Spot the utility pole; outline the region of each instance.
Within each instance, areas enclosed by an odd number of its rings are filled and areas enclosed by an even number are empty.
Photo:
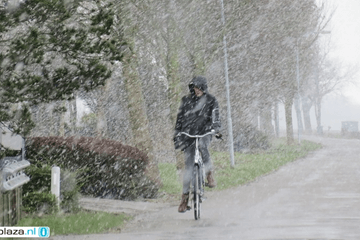
[[[300,101],[301,98],[300,93],[300,81],[299,64],[299,51],[298,40],[297,38],[296,45],[296,69],[297,87],[298,100],[299,107],[300,109]],[[299,115],[297,120],[298,126],[298,143],[301,144],[301,122],[300,124],[301,118],[301,109],[300,112],[300,117]]]
[[[231,113],[230,96],[229,87],[228,70],[227,55],[226,36],[225,31],[224,33],[223,39],[224,51],[224,62],[225,74],[226,86],[227,106],[227,118],[228,126],[229,142],[230,158],[231,162],[231,166],[234,167],[234,157],[233,138],[232,124]],[[225,24],[224,7],[223,0],[221,0],[221,6],[222,22],[225,30]]]

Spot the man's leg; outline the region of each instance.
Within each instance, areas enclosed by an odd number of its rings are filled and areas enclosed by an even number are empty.
[[[194,144],[188,147],[184,150],[185,166],[183,177],[183,192],[184,194],[189,193],[190,183],[192,178],[195,154],[195,148]]]
[[[195,146],[193,145],[190,146],[184,150],[185,166],[183,177],[183,190],[182,199],[180,205],[178,209],[179,212],[186,212],[189,196],[190,184],[192,176],[194,163]]]
[[[213,137],[209,135],[199,139],[199,149],[201,153],[205,168],[205,173],[207,178],[208,184],[209,187],[211,188],[216,186],[216,181],[214,180],[212,172],[213,168],[212,163],[208,149],[209,146],[212,138]]]
[[[205,165],[205,172],[206,174],[210,171],[212,170],[212,164],[209,151],[208,152],[208,148],[210,144],[212,138],[212,136],[209,136],[209,135],[199,139],[199,150],[200,150],[204,165]]]

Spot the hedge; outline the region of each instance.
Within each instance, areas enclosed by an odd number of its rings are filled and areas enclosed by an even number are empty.
[[[155,197],[158,191],[158,185],[152,180],[145,175],[146,167],[149,161],[148,157],[145,153],[134,147],[126,145],[116,141],[111,140],[86,137],[34,137],[27,140],[26,147],[26,156],[32,163],[39,162],[48,165],[56,165],[64,169],[78,172],[78,183],[81,189],[81,193],[98,197],[105,197],[119,199],[131,200],[139,197],[150,198]]]

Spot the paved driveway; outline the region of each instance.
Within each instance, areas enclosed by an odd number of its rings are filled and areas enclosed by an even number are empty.
[[[360,141],[355,139],[336,139],[314,138],[311,140],[323,143],[324,148],[311,154],[307,157],[288,164],[277,171],[262,177],[247,185],[223,191],[208,193],[208,200],[202,204],[203,211],[201,220],[195,222],[192,211],[182,214],[177,213],[177,206],[165,205],[152,211],[145,212],[138,214],[134,221],[127,226],[122,233],[116,234],[85,235],[79,236],[58,236],[53,239],[294,239],[360,239]]]

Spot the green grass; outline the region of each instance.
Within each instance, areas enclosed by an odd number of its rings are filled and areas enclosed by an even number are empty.
[[[236,152],[234,157],[235,165],[232,169],[230,162],[230,157],[228,152],[213,152],[212,157],[215,169],[215,178],[217,181],[218,185],[216,189],[225,189],[236,186],[241,185],[254,180],[258,177],[276,170],[287,163],[306,156],[310,152],[320,148],[322,146],[319,144],[304,140],[301,145],[296,145],[288,146],[281,142],[276,143],[276,145],[270,149],[264,152],[248,154],[240,153]]]
[[[51,232],[51,236],[57,235],[74,234],[89,234],[109,232],[113,229],[118,232],[120,228],[126,220],[130,219],[130,217],[124,214],[115,214],[103,212],[97,212],[81,211],[75,214],[61,214],[45,215],[41,217],[33,216],[28,216],[20,220],[20,221],[17,225],[22,227],[31,226],[48,226]]]
[[[212,151],[211,155],[215,171],[215,179],[218,185],[215,189],[211,189],[207,188],[207,191],[212,190],[220,190],[241,185],[252,181],[258,177],[276,170],[287,163],[306,156],[310,152],[321,148],[321,145],[316,143],[304,140],[302,141],[301,145],[286,146],[285,139],[278,139],[273,143],[273,147],[268,150],[256,153],[248,153],[248,154],[236,152],[234,157],[235,165],[233,169],[230,165],[230,156],[228,152],[218,152]],[[181,184],[176,173],[176,168],[175,164],[167,163],[161,163],[159,166],[160,173],[163,184],[162,190],[169,194],[179,194],[181,191]]]
[[[179,194],[182,190],[182,186],[179,181],[175,164],[167,163],[159,163],[158,167],[159,167],[160,176],[163,184],[161,189],[159,190],[165,192],[169,194]]]

